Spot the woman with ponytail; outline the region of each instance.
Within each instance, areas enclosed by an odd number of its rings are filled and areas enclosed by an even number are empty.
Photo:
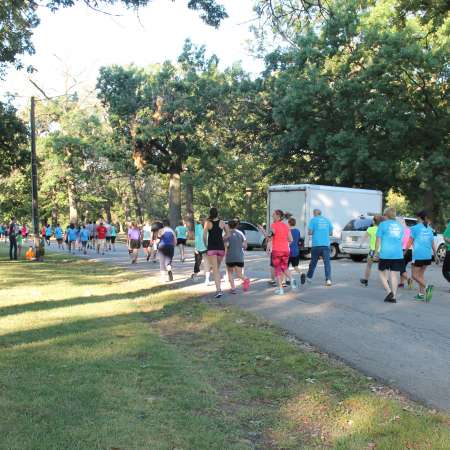
[[[429,226],[427,214],[424,210],[416,214],[418,221],[418,223],[411,228],[411,235],[408,248],[412,246],[412,276],[419,286],[419,291],[415,299],[428,302],[432,299],[433,285],[426,285],[425,279],[424,275],[427,267],[431,264],[433,254],[436,255],[436,250],[434,240],[434,235],[433,231]]]

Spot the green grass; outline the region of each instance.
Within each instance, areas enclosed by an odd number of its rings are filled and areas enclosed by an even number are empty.
[[[387,388],[382,394],[371,392],[373,381],[340,364],[299,344],[269,324],[239,310],[197,298],[180,288],[165,290],[155,285],[153,279],[104,265],[48,254],[45,263],[9,262],[2,249],[0,266],[0,449],[38,450],[43,449],[152,449],[343,449],[450,449],[449,418],[390,394]]]

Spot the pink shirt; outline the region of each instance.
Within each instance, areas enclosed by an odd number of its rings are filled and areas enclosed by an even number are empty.
[[[272,251],[279,252],[290,252],[288,237],[290,230],[288,225],[282,222],[275,222],[270,226],[273,232],[272,243]]]
[[[402,248],[405,249],[406,249],[408,243],[410,238],[411,232],[410,228],[406,226],[405,228],[404,226],[404,234],[402,242]]]

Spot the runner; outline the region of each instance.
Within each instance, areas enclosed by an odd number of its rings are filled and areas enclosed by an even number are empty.
[[[157,220],[151,225],[152,231],[151,247],[152,259],[153,263],[156,263],[156,258],[158,253],[159,231],[164,227],[162,222]]]
[[[393,208],[387,208],[384,212],[385,220],[379,224],[377,232],[376,246],[375,253],[375,257],[379,257],[378,267],[381,281],[388,295],[384,299],[385,302],[396,303],[396,296],[399,279],[399,274],[403,269],[403,255],[402,242],[404,231],[400,223],[395,220],[397,211]]]
[[[402,245],[404,257],[404,265],[402,269],[399,287],[404,288],[406,283],[409,289],[412,289],[413,285],[412,277],[408,277],[407,268],[408,264],[412,261],[412,250],[408,247],[410,239],[411,231],[409,227],[408,227],[404,218],[399,218],[398,221],[402,226],[404,230],[404,236],[402,241]]]
[[[26,241],[26,240],[28,236],[28,229],[26,224],[23,224],[21,228],[21,234],[24,241]]]
[[[294,271],[300,274],[300,281],[302,285],[305,284],[306,279],[306,275],[299,269],[300,255],[300,247],[299,249],[301,235],[299,230],[296,226],[296,219],[291,216],[288,220],[288,225],[289,225],[292,237],[292,241],[289,245],[290,249],[289,261],[289,265],[293,267]],[[297,280],[292,276],[292,284],[293,288],[297,288],[298,284]]]
[[[278,288],[275,292],[276,295],[284,295],[283,282],[284,278],[291,283],[291,275],[288,268],[289,262],[290,249],[289,245],[293,240],[289,226],[283,222],[284,213],[280,210],[275,210],[272,215],[273,222],[271,226],[271,231],[270,235],[271,241],[271,250],[272,248],[271,256],[276,278],[278,283]],[[292,289],[296,289],[296,285],[292,284]]]
[[[207,247],[207,256],[209,265],[212,270],[216,287],[216,293],[215,298],[219,298],[222,297],[220,267],[222,261],[225,255],[225,248],[223,238],[224,223],[218,216],[218,209],[213,207],[210,210],[209,218],[205,221],[204,230],[204,242]]]
[[[128,230],[127,235],[127,241],[128,247],[130,254],[132,264],[136,264],[138,256],[138,251],[140,247],[140,240],[141,234],[139,229],[136,223],[132,222]]]
[[[17,241],[16,234],[17,236],[16,223],[16,219],[13,217],[8,227],[8,232],[9,244],[10,244],[9,248],[9,252],[10,260],[17,260]]]
[[[230,293],[233,294],[237,294],[234,281],[234,273],[242,282],[242,286],[244,291],[248,290],[250,286],[250,279],[244,277],[243,273],[244,261],[244,251],[247,247],[247,241],[245,236],[241,231],[236,229],[238,222],[234,220],[230,220],[226,226],[225,224],[225,233],[224,241],[226,244],[226,254],[225,261],[227,268],[228,279],[231,288]]]
[[[194,260],[195,258],[193,274],[191,276],[192,279],[196,277],[200,273],[200,269],[203,258],[207,251],[203,237],[205,218],[200,218],[196,223],[194,229]],[[209,285],[210,279],[210,272],[209,267],[205,267],[205,284]],[[206,260],[205,259],[205,264],[208,264]]]
[[[5,226],[2,224],[0,224],[0,239],[3,239],[1,238],[5,239]]]
[[[44,241],[45,244],[46,242],[46,236],[47,224],[45,223],[43,223],[41,231],[41,237]]]
[[[376,262],[375,254],[376,244],[376,235],[378,228],[379,223],[382,221],[382,216],[376,215],[373,219],[373,224],[367,228],[366,233],[369,239],[369,252],[367,258],[367,262],[365,270],[364,278],[360,279],[361,284],[363,284],[366,288],[368,285],[368,281],[370,277],[371,269],[374,262]]]
[[[87,247],[89,249],[94,249],[93,242],[93,226],[92,221],[88,221],[86,227],[89,233],[89,241]]]
[[[450,218],[448,218],[447,221],[447,227],[443,234],[446,245],[446,253],[445,258],[443,264],[442,272],[445,279],[450,283]]]
[[[111,247],[114,252],[115,250],[115,243],[117,235],[117,230],[115,225],[113,224],[111,224],[111,232],[110,230],[111,238]]]
[[[59,223],[56,224],[55,233],[55,237],[57,241],[58,247],[58,249],[63,249],[63,231]]]
[[[174,251],[176,243],[176,236],[174,231],[170,227],[170,223],[168,220],[164,220],[162,224],[163,224],[163,228],[158,231],[159,244],[158,247],[158,253],[160,264],[160,269],[161,277],[163,281],[173,281],[172,260],[174,255]]]
[[[89,231],[85,225],[83,224],[80,231],[80,239],[83,252],[84,255],[88,254],[87,253],[87,245],[89,241]]]
[[[107,220],[105,223],[106,233],[105,237],[106,241],[105,250],[110,251],[111,251],[111,226]]]
[[[72,223],[68,226],[67,233],[67,241],[68,249],[69,253],[75,254],[75,247],[77,239],[77,230],[74,224]]]
[[[431,265],[432,258],[433,254],[438,262],[434,240],[434,235],[433,230],[429,227],[427,215],[425,211],[422,211],[416,214],[418,223],[411,228],[411,236],[408,244],[408,248],[412,247],[412,277],[419,285],[419,291],[415,298],[416,300],[429,302],[432,298],[433,292],[433,285],[426,285],[425,278],[425,273],[427,266]]]
[[[152,234],[153,236],[152,228],[149,222],[150,221],[146,221],[144,226],[142,230],[142,243],[146,257],[146,261],[150,261],[149,260],[152,254]]]
[[[81,252],[82,250],[81,233],[81,226],[82,225],[78,224],[76,226],[77,239],[76,244],[77,242],[78,251]]]
[[[50,246],[50,243],[51,237],[53,233],[52,228],[50,224],[46,224],[45,236],[45,240],[47,245]]]
[[[99,254],[101,250],[101,254],[104,255],[106,238],[106,228],[104,225],[102,220],[100,220],[99,226],[96,227],[97,243],[97,253]]]
[[[178,225],[175,229],[177,240],[177,246],[179,246],[180,252],[180,261],[184,263],[185,257],[185,247],[187,239],[187,228],[183,220],[181,220]]]
[[[314,217],[310,221],[308,227],[308,232],[312,237],[311,259],[306,280],[310,283],[314,274],[319,258],[322,257],[324,262],[325,278],[326,279],[325,283],[329,288],[331,285],[331,274],[330,251],[330,237],[333,232],[333,227],[330,221],[321,215],[321,211],[318,209],[314,209],[313,213]]]

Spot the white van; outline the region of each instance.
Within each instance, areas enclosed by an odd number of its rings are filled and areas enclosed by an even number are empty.
[[[277,185],[269,187],[268,193],[267,224],[268,228],[272,222],[272,212],[278,209],[291,214],[296,219],[297,227],[300,231],[302,240],[301,253],[309,253],[312,241],[308,235],[308,224],[313,215],[313,209],[320,209],[323,216],[328,218],[333,224],[333,235],[331,239],[331,257],[336,258],[339,253],[339,247],[341,240],[341,231],[347,223],[349,217],[356,217],[369,212],[376,214],[382,213],[382,191],[308,184],[300,184],[296,185]]]

